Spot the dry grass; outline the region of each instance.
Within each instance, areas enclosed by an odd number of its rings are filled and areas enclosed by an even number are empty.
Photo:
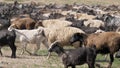
[[[75,2],[79,4],[85,4],[92,5],[96,5],[100,4],[101,5],[114,5],[112,4],[119,5],[120,4],[120,0],[25,0],[27,1],[23,0],[17,0],[20,2],[28,2],[26,3],[33,1],[37,2],[38,4],[38,2],[46,4],[52,3],[63,4],[73,4]],[[13,2],[15,0],[0,0],[2,1],[9,2]]]

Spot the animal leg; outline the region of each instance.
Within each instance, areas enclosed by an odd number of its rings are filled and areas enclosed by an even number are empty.
[[[0,53],[2,57],[3,55],[1,49],[2,47],[0,45]]]
[[[27,44],[26,43],[22,43],[22,50],[21,55],[23,55],[26,49]]]
[[[76,68],[75,65],[72,65],[72,68]]]
[[[112,64],[114,60],[114,58],[113,54],[110,54],[110,60],[109,64],[107,68],[111,68]]]
[[[31,53],[26,49],[27,45],[26,41],[25,43],[23,43],[22,47],[23,45],[21,54],[22,56],[25,52],[25,51],[31,55],[33,54]]]
[[[88,65],[89,68],[95,68],[94,63],[95,62],[89,62]]]
[[[68,68],[68,66],[66,65],[64,65],[64,68]]]
[[[16,45],[15,47],[14,43],[9,43],[10,49],[11,47],[12,53],[11,58],[16,58]]]
[[[43,43],[48,50],[49,47],[48,40],[45,39],[43,42]]]
[[[104,59],[105,58],[104,60],[107,61],[108,55],[109,54],[105,55]]]
[[[40,43],[38,41],[36,45],[37,47],[38,48],[34,51],[33,55],[38,55],[36,54],[37,52],[40,48]]]

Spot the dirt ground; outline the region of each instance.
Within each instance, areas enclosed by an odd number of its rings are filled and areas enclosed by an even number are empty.
[[[9,47],[3,47],[2,50],[3,55],[4,56],[0,57],[0,68],[50,68],[46,66],[47,61],[48,62],[46,58],[47,57],[47,49],[43,46],[41,46],[41,51],[38,51],[43,53],[42,50],[46,51],[46,53],[42,54],[44,55],[34,56],[30,56],[30,55],[26,53],[23,55],[19,54],[21,53],[21,49],[19,48],[22,48],[18,46],[17,49],[17,53],[16,51],[17,55],[17,58],[13,59],[15,58],[10,58],[11,54],[11,51]],[[31,49],[31,52],[34,51],[35,46],[34,48],[33,45],[31,45],[27,47],[30,51]],[[49,64],[48,65],[49,67]]]

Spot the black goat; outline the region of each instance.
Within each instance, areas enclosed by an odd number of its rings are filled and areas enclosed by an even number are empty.
[[[16,36],[14,31],[11,31],[11,32],[6,29],[2,29],[1,31],[0,29],[0,53],[2,56],[1,47],[2,47],[6,45],[9,45],[12,51],[11,59],[12,58],[16,58],[16,51],[15,40]]]
[[[73,68],[77,68],[74,66],[79,65],[81,65],[85,63],[87,63],[89,67],[90,68],[96,68],[94,66],[96,55],[96,49],[95,48],[97,47],[90,48],[82,47],[84,48],[81,47],[77,49],[70,50],[66,51],[60,46],[59,42],[55,41],[56,42],[52,43],[49,49],[49,52],[56,52],[62,59],[63,65],[64,63],[64,68],[68,68],[70,66]]]

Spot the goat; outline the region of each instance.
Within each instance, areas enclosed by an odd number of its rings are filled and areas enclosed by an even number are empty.
[[[109,68],[111,68],[112,64],[114,60],[114,56],[113,58],[114,53],[120,49],[120,34],[115,32],[104,32],[102,33],[95,33],[87,35],[88,34],[81,34],[83,33],[79,34],[81,33],[76,33],[72,36],[70,40],[71,44],[77,41],[79,41],[87,47],[90,47],[94,44],[96,47],[97,53],[106,54],[110,53],[110,61],[108,67]]]
[[[7,45],[11,48],[12,52],[11,58],[16,58],[16,51],[15,40],[16,36],[14,31],[8,31],[7,29],[4,29],[0,30],[0,53],[2,56],[1,47],[2,47],[6,45]]]
[[[96,55],[96,50],[94,46],[94,48],[84,47],[82,48],[81,46],[80,48],[67,51],[64,50],[63,47],[62,48],[58,41],[56,41],[50,45],[49,50],[48,48],[49,53],[54,52],[56,52],[62,59],[63,65],[64,63],[64,68],[68,68],[70,65],[72,68],[76,68],[76,65],[81,65],[85,63],[87,63],[89,68],[96,68],[94,66]]]
[[[27,53],[32,54],[30,52],[26,50],[27,43],[33,43],[37,45],[37,49],[35,50],[34,54],[37,52],[40,47],[40,43],[42,42],[46,47],[47,48],[48,48],[48,44],[47,39],[42,30],[40,29],[26,30],[21,30],[13,28],[14,27],[11,27],[15,25],[11,25],[8,29],[10,31],[15,31],[16,35],[19,37],[21,44],[22,42],[23,48],[23,49],[21,53],[22,54],[25,52],[23,51],[29,52]]]

